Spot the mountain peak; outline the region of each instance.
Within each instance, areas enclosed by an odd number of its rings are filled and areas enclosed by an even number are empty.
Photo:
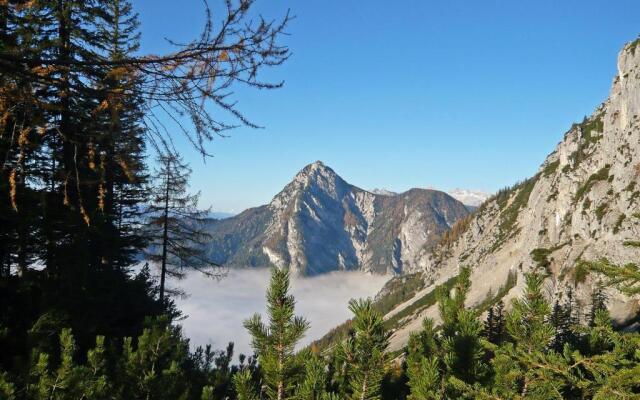
[[[311,182],[327,181],[334,182],[341,179],[334,170],[327,166],[321,161],[319,160],[307,165],[301,170],[296,175],[293,180],[294,183],[302,184],[305,185]]]
[[[378,273],[399,273],[419,268],[416,261],[424,249],[432,247],[454,222],[468,215],[469,211],[459,202],[447,196],[417,196],[411,191],[405,196],[383,197],[361,189],[348,183],[322,162],[316,161],[304,167],[273,199],[268,205],[247,211],[235,217],[215,222],[212,229],[211,251],[222,264],[237,266],[273,266],[288,268],[298,275],[316,275],[331,271],[358,269]]]
[[[269,206],[278,209],[291,204],[291,199],[302,193],[310,190],[315,192],[319,191],[324,192],[332,196],[350,189],[348,184],[330,168],[321,161],[316,161],[307,165],[297,173],[290,183],[279,193],[273,199]]]
[[[325,167],[325,164],[320,160],[316,160],[316,161],[308,165],[308,166],[315,167]]]
[[[331,168],[327,167],[322,161],[318,160],[305,166],[300,172],[301,173],[307,173],[324,170],[328,170],[332,172]]]

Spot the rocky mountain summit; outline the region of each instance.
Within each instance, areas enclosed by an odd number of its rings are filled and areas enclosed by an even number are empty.
[[[433,303],[426,304],[424,300],[438,284],[445,284],[457,275],[461,265],[473,268],[469,306],[476,307],[502,299],[508,304],[509,300],[520,295],[524,284],[523,274],[536,268],[543,268],[548,272],[547,287],[550,296],[561,300],[570,290],[579,306],[588,309],[592,290],[599,278],[576,267],[578,261],[605,258],[619,264],[638,261],[640,254],[637,248],[625,246],[624,241],[637,241],[640,237],[639,215],[640,189],[640,39],[625,46],[618,58],[618,70],[608,99],[589,117],[571,127],[557,147],[543,162],[535,176],[498,193],[482,204],[473,215],[459,222],[443,242],[434,248],[424,250],[414,265],[424,282],[411,298],[394,308],[386,317],[398,319],[391,349],[398,349],[407,341],[410,332],[420,329],[421,321],[426,317],[438,318],[438,313]],[[640,314],[639,301],[627,298],[611,290],[608,303],[614,318],[622,324]]]
[[[212,221],[208,229],[213,238],[208,247],[209,255],[215,260],[230,267],[258,267],[271,265],[290,268],[297,275],[315,275],[338,270],[360,270],[376,273],[401,273],[405,270],[418,268],[419,257],[436,243],[440,237],[469,212],[463,204],[442,191],[415,189],[396,195],[378,194],[361,189],[346,182],[330,168],[318,161],[307,166],[267,205],[247,210],[239,215],[222,220]]]

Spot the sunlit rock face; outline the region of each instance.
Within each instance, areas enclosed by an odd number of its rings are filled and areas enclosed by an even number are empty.
[[[464,231],[451,246],[438,248],[434,251],[425,250],[417,262],[429,283],[442,282],[456,275],[461,265],[473,267],[472,286],[468,305],[478,304],[505,284],[510,273],[518,276],[517,284],[506,294],[505,303],[521,294],[524,283],[523,274],[541,265],[548,271],[547,293],[561,299],[570,289],[585,314],[590,306],[590,294],[599,277],[578,272],[575,267],[578,260],[592,260],[606,258],[618,264],[638,261],[640,254],[639,249],[623,245],[625,241],[640,240],[639,219],[635,217],[640,211],[640,43],[636,41],[625,46],[618,56],[618,73],[614,80],[609,98],[587,119],[570,127],[563,139],[541,165],[537,174],[529,180],[490,199],[476,211]],[[640,312],[639,300],[627,298],[614,290],[609,293],[609,306],[614,318],[622,324]],[[411,331],[420,328],[420,321],[426,316],[438,317],[435,309],[422,310],[396,332],[394,340],[395,347],[403,345]]]
[[[218,261],[232,267],[248,267],[273,266],[292,269],[293,274],[311,276],[339,270],[358,270],[375,273],[400,273],[418,268],[418,256],[426,249],[430,249],[455,222],[470,213],[464,205],[445,193],[433,190],[413,189],[407,192],[393,195],[369,192],[347,183],[330,168],[319,161],[304,167],[294,178],[268,205],[248,210],[232,218],[212,222],[210,228],[213,238],[209,246],[210,254]]]

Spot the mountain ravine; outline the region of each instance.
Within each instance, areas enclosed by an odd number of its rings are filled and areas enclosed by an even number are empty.
[[[386,318],[395,320],[391,350],[401,349],[412,331],[420,330],[422,320],[427,316],[438,320],[437,306],[424,300],[437,284],[445,283],[455,277],[463,264],[472,268],[472,286],[467,306],[483,309],[481,305],[503,299],[507,305],[511,299],[520,295],[524,284],[523,274],[537,267],[548,270],[547,289],[550,297],[560,299],[571,289],[582,310],[588,310],[592,289],[599,278],[576,269],[577,260],[595,260],[603,257],[620,264],[638,261],[640,254],[637,249],[623,245],[626,240],[640,240],[639,218],[640,186],[640,39],[626,45],[620,53],[617,64],[618,70],[608,99],[587,119],[571,127],[557,147],[544,161],[535,176],[495,195],[484,203],[473,215],[459,223],[445,241],[436,247],[422,251],[411,269],[425,281],[412,297],[403,301],[388,313]],[[608,304],[614,319],[624,324],[638,317],[640,309],[639,300],[628,298],[611,289]],[[391,282],[377,297],[384,297],[396,283]]]
[[[400,273],[418,268],[419,260],[455,222],[468,215],[469,211],[462,203],[442,191],[415,189],[392,196],[372,193],[347,183],[330,168],[318,161],[307,166],[267,205],[247,210],[237,216],[211,222],[208,229],[212,236],[208,248],[211,258],[229,267],[262,267],[267,266],[288,267],[294,274],[310,276],[338,270],[359,270],[376,273]]]

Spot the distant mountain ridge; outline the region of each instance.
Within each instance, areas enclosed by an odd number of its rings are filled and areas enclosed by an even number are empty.
[[[450,195],[450,196],[472,209],[479,207],[486,200],[491,197],[491,194],[483,191],[456,188],[445,192]],[[370,191],[371,193],[379,195],[392,196],[398,195],[399,193],[382,188],[376,188]],[[431,188],[427,188],[431,190],[436,190]]]
[[[474,207],[478,207],[488,199],[491,197],[491,194],[489,193],[477,190],[473,190],[456,188],[452,190],[447,191],[447,193],[464,204],[468,206]]]
[[[372,190],[370,190],[371,193],[379,195],[391,196],[395,196],[399,194],[396,192],[385,189],[380,188],[376,188]]]
[[[338,270],[359,270],[375,273],[401,273],[406,269],[416,269],[417,257],[435,244],[438,240],[455,222],[469,214],[465,205],[447,194],[436,190],[414,189],[396,195],[378,194],[361,189],[346,182],[329,167],[318,161],[303,168],[294,178],[269,204],[247,210],[235,216],[220,220],[210,221],[208,231],[213,235],[207,251],[213,259],[229,267],[259,267],[274,266],[291,269],[295,274],[311,276]]]

